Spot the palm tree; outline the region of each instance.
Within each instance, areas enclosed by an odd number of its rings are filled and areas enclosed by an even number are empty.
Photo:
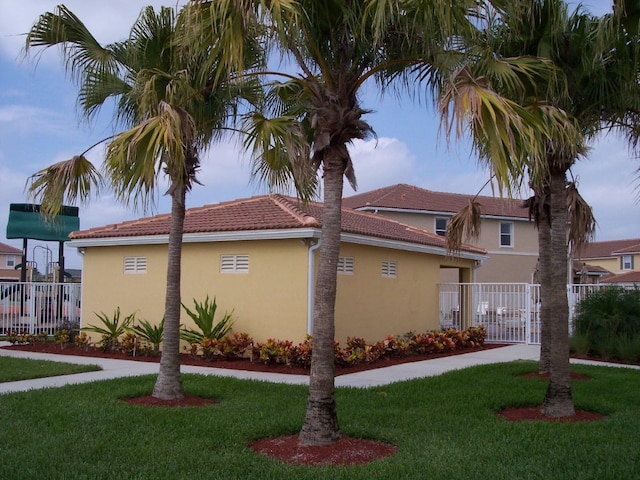
[[[498,19],[498,23],[486,38],[494,37],[489,50],[499,58],[517,54],[543,58],[551,62],[565,81],[558,83],[541,82],[524,91],[508,90],[504,84],[495,87],[499,92],[540,115],[543,123],[550,127],[539,139],[536,157],[527,154],[522,160],[529,168],[539,226],[540,256],[543,347],[543,363],[547,363],[550,379],[541,412],[554,417],[570,416],[575,412],[570,383],[568,336],[568,306],[566,294],[568,240],[575,249],[593,233],[594,223],[589,210],[566,178],[574,162],[585,152],[583,145],[597,133],[607,121],[611,124],[638,101],[634,62],[625,65],[621,58],[620,37],[609,29],[603,34],[603,24],[614,21],[609,18],[601,19],[584,13],[580,7],[569,15],[567,4],[559,0],[530,0],[506,4]],[[486,71],[486,65],[481,61],[475,64],[475,75]],[[512,171],[511,181],[522,173],[522,169]],[[571,229],[567,230],[568,214],[572,216]],[[481,144],[487,140],[479,133],[478,140]],[[494,160],[487,157],[493,166]]]
[[[227,128],[242,98],[251,98],[255,92],[252,83],[235,83],[226,56],[227,48],[213,43],[206,52],[191,50],[179,44],[183,16],[168,7],[155,12],[152,7],[145,8],[133,26],[128,40],[102,46],[71,11],[60,5],[54,13],[44,13],[30,29],[25,48],[61,46],[66,66],[80,83],[79,104],[88,117],[94,115],[108,99],[115,99],[115,120],[128,129],[110,138],[107,147],[103,175],[82,155],[42,170],[31,178],[30,194],[41,199],[47,211],[54,214],[63,201],[86,200],[95,188],[107,183],[125,204],[148,208],[153,202],[160,176],[165,175],[169,180],[168,194],[171,198],[171,223],[168,244],[168,259],[166,283],[164,340],[159,372],[152,395],[165,400],[181,399],[184,393],[180,372],[179,349],[181,249],[184,224],[186,195],[197,180],[201,152]],[[241,37],[233,40],[243,46],[244,62],[260,61],[260,51],[250,38]]]
[[[232,2],[238,9],[223,23],[211,23],[210,18],[220,18],[218,10],[227,9],[230,2],[194,1],[202,10],[194,21],[196,37],[203,44],[219,35],[231,35],[234,28],[239,30],[258,18],[271,34],[266,40],[275,46],[287,62],[283,71],[275,73],[288,81],[277,86],[297,94],[301,137],[310,139],[311,158],[297,157],[308,162],[314,171],[321,170],[323,195],[322,234],[314,298],[313,349],[307,410],[298,441],[305,445],[320,445],[335,442],[340,437],[334,390],[334,349],[336,278],[340,246],[343,182],[345,177],[356,189],[356,179],[347,146],[355,139],[363,139],[375,134],[364,118],[368,111],[361,106],[358,96],[367,81],[377,81],[380,89],[406,88],[422,97],[413,87],[421,82],[429,93],[438,85],[440,72],[449,70],[464,54],[458,47],[457,35],[474,29],[477,1],[442,2],[431,0],[365,0],[354,2],[334,0],[237,0]],[[541,65],[523,60],[514,68],[534,71]],[[480,103],[489,105],[495,98],[484,97]]]

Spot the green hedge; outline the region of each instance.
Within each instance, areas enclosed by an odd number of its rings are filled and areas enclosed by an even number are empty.
[[[640,362],[640,288],[624,289],[620,287],[612,286],[600,290],[589,295],[578,305],[575,318],[574,333],[571,340],[571,347],[573,352],[595,356],[605,359],[612,359],[633,362]]]

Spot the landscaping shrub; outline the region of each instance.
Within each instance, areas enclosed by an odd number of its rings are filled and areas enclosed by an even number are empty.
[[[577,307],[575,320],[573,337],[570,343],[574,352],[580,350],[584,353],[606,359],[615,359],[636,362],[640,356],[640,288],[626,289],[615,286],[600,289],[588,295]]]
[[[101,334],[101,341],[97,342],[104,351],[114,351],[119,349],[120,345],[119,338],[126,333],[127,329],[135,320],[135,312],[121,319],[120,307],[117,307],[112,318],[103,312],[95,314],[102,321],[102,326],[90,325],[81,329],[85,331]]]
[[[73,343],[74,339],[80,333],[79,322],[63,321],[54,332],[54,339],[55,343],[63,347],[68,344]]]
[[[200,344],[205,339],[212,339],[219,340],[226,336],[231,330],[234,321],[232,318],[232,312],[225,312],[221,320],[217,322],[215,320],[217,309],[216,297],[211,303],[207,294],[204,304],[193,299],[195,311],[192,311],[183,304],[182,306],[186,312],[192,319],[196,325],[197,329],[190,329],[182,328],[180,334],[180,338],[192,345]]]
[[[157,325],[151,325],[147,320],[139,320],[139,325],[134,325],[128,329],[129,332],[135,335],[138,341],[138,348],[141,354],[156,356],[160,353],[160,345],[163,339],[165,319],[163,318],[161,322]]]
[[[290,365],[294,356],[295,348],[293,342],[286,340],[278,340],[270,338],[266,342],[257,344],[254,352],[260,361],[266,364],[281,364]]]
[[[374,343],[369,343],[360,337],[349,337],[344,349],[335,341],[335,365],[347,366],[374,362],[384,358],[390,358],[411,355],[419,355],[441,353],[458,349],[478,347],[484,345],[486,331],[482,325],[462,331],[453,330],[428,332],[423,334],[416,334],[412,333],[398,336],[389,335],[384,340]],[[289,341],[270,339],[263,343],[258,343],[254,348],[254,357],[267,364],[283,364],[310,367],[312,348],[312,339],[309,335],[305,340],[296,346]]]

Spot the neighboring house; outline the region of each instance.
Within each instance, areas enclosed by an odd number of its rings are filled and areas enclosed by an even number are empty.
[[[578,260],[573,260],[572,263],[573,284],[599,284],[603,278],[611,275],[611,272],[599,266],[594,266]]]
[[[318,250],[321,239],[322,205],[314,202],[304,206],[291,197],[270,195],[232,201],[186,210],[182,257],[182,302],[193,310],[193,300],[204,301],[206,296],[216,298],[220,313],[233,310],[234,331],[249,333],[257,342],[275,338],[300,342],[312,331],[313,286],[318,263]],[[343,208],[343,227],[335,317],[337,341],[344,342],[348,336],[359,336],[371,341],[382,340],[386,335],[437,329],[439,324],[439,272],[442,267],[458,268],[464,281],[471,281],[474,268],[486,258],[485,250],[465,244],[457,259],[447,254],[443,237],[379,216]],[[136,311],[138,317],[156,323],[163,318],[167,263],[167,250],[170,216],[166,214],[72,233],[70,242],[83,253],[83,287],[82,326],[99,324],[96,313],[112,314],[118,306],[124,316]],[[192,322],[183,312],[182,323]]]
[[[16,282],[20,280],[20,270],[15,268],[21,264],[22,250],[18,248],[0,242],[0,282],[4,282],[11,281]]]
[[[484,283],[519,282],[531,283],[538,258],[538,240],[536,227],[529,217],[528,208],[524,207],[522,200],[479,196],[475,200],[481,204],[482,221],[480,238],[474,245],[488,252],[488,259],[476,272],[475,281]],[[474,199],[474,195],[467,195],[432,191],[404,184],[398,184],[344,198],[343,205],[357,210],[375,213],[444,236],[447,225],[453,215],[469,204]],[[443,270],[443,281],[459,282],[449,273]]]
[[[588,243],[576,257],[581,262],[585,262],[591,265],[598,266],[616,275],[626,273],[640,271],[640,238],[629,239],[594,242]]]

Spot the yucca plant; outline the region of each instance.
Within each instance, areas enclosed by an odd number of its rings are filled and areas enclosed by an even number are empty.
[[[194,299],[194,305],[195,311],[191,310],[182,303],[182,306],[187,314],[192,318],[198,329],[190,329],[182,328],[180,332],[180,338],[192,345],[200,343],[204,339],[212,340],[210,339],[220,340],[226,336],[231,330],[234,321],[232,317],[233,312],[226,312],[220,321],[215,322],[215,317],[217,309],[216,297],[210,302],[208,294],[203,304]]]
[[[164,325],[165,321],[164,317],[158,325],[152,325],[146,320],[139,320],[138,325],[134,325],[127,329],[129,331],[137,336],[141,340],[152,346],[152,354],[157,355],[160,350],[160,344],[162,343],[164,332]]]
[[[101,347],[104,351],[117,350],[119,345],[119,337],[125,334],[130,325],[135,321],[135,312],[121,319],[120,307],[117,307],[112,318],[103,312],[95,313],[97,317],[101,320],[103,326],[98,326],[90,325],[81,329],[84,331],[101,334],[102,338],[100,342]]]

